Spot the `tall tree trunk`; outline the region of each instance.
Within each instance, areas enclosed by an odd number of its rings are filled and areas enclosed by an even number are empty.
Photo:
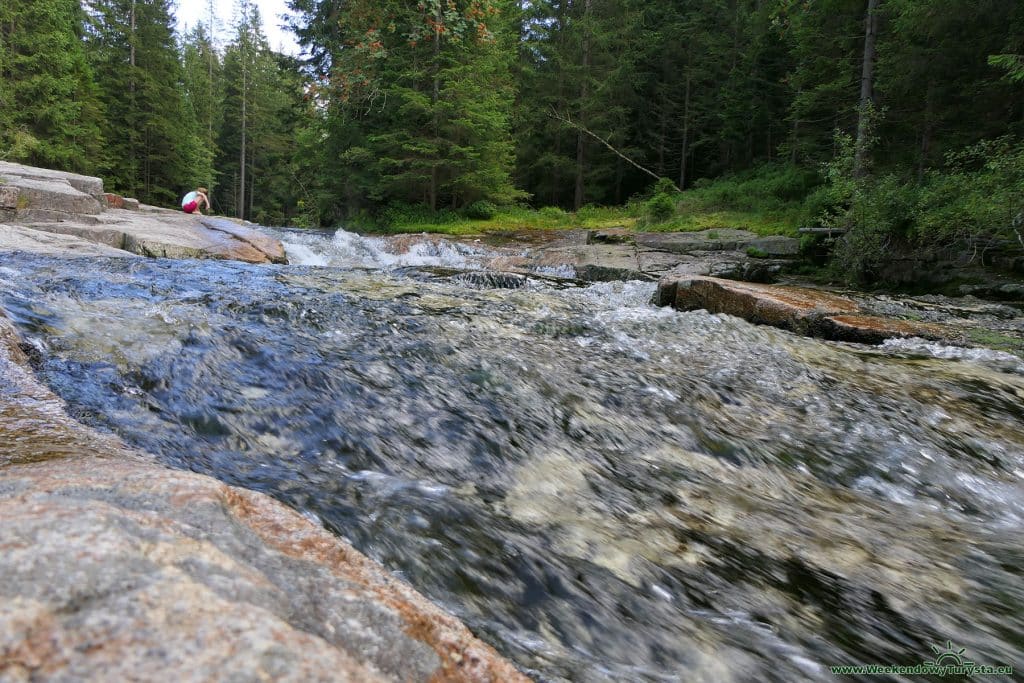
[[[659,176],[665,175],[666,140],[668,123],[667,125],[667,105],[663,104],[661,108],[659,127],[659,138],[658,151],[657,172]]]
[[[798,114],[794,114],[793,127],[792,126],[791,137],[790,161],[793,165],[797,165],[798,159],[799,135],[801,121]],[[800,96],[802,93],[802,88],[798,87],[794,100],[794,101],[799,100]]]
[[[666,160],[668,143],[667,142],[670,98],[666,92],[660,99],[659,134],[658,153],[657,172],[659,176],[664,176],[668,174],[666,172],[667,164]],[[672,69],[667,50],[665,50],[662,55],[661,72],[661,79],[662,83],[666,83],[670,82],[670,72]]]
[[[932,107],[934,87],[934,82],[929,81],[926,91],[924,118],[921,135],[920,157],[918,167],[918,181],[922,183],[927,165],[930,151],[932,131]]]
[[[580,91],[580,97],[579,118],[582,125],[586,127],[586,118],[585,113],[586,103],[589,93],[589,71],[591,55],[590,50],[590,27],[588,22],[591,10],[592,0],[584,0],[584,33],[582,51],[582,73]],[[574,202],[574,209],[578,211],[582,207],[584,197],[585,133],[579,129],[577,137],[576,172]]]
[[[443,3],[439,2],[435,20],[437,22],[435,26],[433,46],[434,64],[434,76],[432,88],[433,122],[435,144],[440,142],[440,125],[438,107],[440,83],[439,73],[440,69],[440,57],[441,23],[443,19]],[[429,195],[430,206],[432,211],[437,211],[439,188],[439,159],[435,159],[431,168]]]
[[[129,26],[130,30],[129,41],[129,95],[130,109],[134,117],[138,111],[136,96],[136,49],[135,45],[136,39],[136,1],[132,0],[130,8]],[[127,183],[135,195],[139,193],[138,162],[139,155],[136,143],[137,131],[130,131],[128,134],[131,176]],[[148,182],[142,188],[148,196]]]
[[[248,199],[249,203],[247,216],[251,219],[254,214],[255,177],[256,172],[254,156],[255,151],[254,147],[250,153],[250,169],[249,173],[250,177],[249,191],[249,195]]]
[[[213,120],[214,116],[213,95],[213,80],[214,62],[216,55],[214,44],[214,5],[213,0],[208,0],[207,13],[208,11],[209,33],[208,39],[209,43],[207,47],[208,53],[208,99],[207,124],[208,132],[207,143],[212,147],[214,138],[213,133]],[[213,190],[213,178],[210,178],[208,188]]]
[[[237,208],[237,217],[245,219],[246,195],[246,179],[247,107],[248,88],[247,75],[247,67],[248,51],[244,43],[241,52],[241,71],[242,79],[241,102],[241,125],[239,189],[239,196]],[[248,41],[248,35],[244,40]]]
[[[149,154],[144,154],[143,156],[142,179],[144,191],[147,197],[151,196],[152,185],[151,180],[151,158]],[[149,136],[147,133],[144,138],[143,150],[150,150],[150,141]]]
[[[870,122],[869,120],[871,105],[873,101],[873,81],[877,31],[878,27],[878,15],[877,10],[881,0],[868,0],[865,22],[865,34],[863,56],[857,132],[853,173],[855,177],[863,177],[866,171],[867,151]]]
[[[565,24],[564,15],[566,2],[558,2],[556,17],[556,52],[561,54],[563,49]],[[557,86],[557,111],[568,111],[565,94],[565,69],[558,69]],[[561,179],[553,166],[551,172],[551,196],[550,203],[555,206],[559,205],[562,194],[562,184]],[[562,140],[561,129],[557,126],[554,131],[554,159],[560,159],[562,152]]]
[[[687,162],[689,154],[690,110],[691,80],[692,75],[688,67],[685,84],[684,97],[683,131],[682,135],[681,152],[680,171],[678,187],[682,190],[685,190],[687,175]]]
[[[136,2],[133,0],[130,9],[130,39],[129,43],[130,55],[130,65],[134,71],[136,63],[135,30],[136,32]],[[130,80],[130,88],[134,93],[134,72]]]
[[[617,158],[616,161],[615,188],[615,198],[614,200],[617,205],[622,203],[622,186],[624,171],[623,163],[621,158]]]

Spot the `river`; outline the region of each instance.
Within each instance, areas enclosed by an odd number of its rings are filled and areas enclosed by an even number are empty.
[[[823,342],[701,311],[685,313],[649,306],[654,284],[633,281],[584,285],[542,273],[530,278],[502,278],[480,270],[491,255],[484,244],[429,243],[395,256],[376,241],[339,231],[336,235],[280,231],[294,266],[255,266],[231,262],[146,259],[58,259],[20,254],[0,257],[0,301],[33,347],[36,370],[81,422],[112,431],[170,465],[267,492],[339,534],[453,613],[539,681],[829,681],[831,664],[922,664],[950,648],[977,664],[1024,666],[1024,362],[1008,354],[904,342],[876,347]]]

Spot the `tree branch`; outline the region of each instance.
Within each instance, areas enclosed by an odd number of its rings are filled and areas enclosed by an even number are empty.
[[[567,115],[563,115],[552,109],[548,112],[550,117],[563,123],[597,140],[615,154],[641,171],[657,180],[662,179],[657,174],[639,164],[615,148],[607,141],[582,125],[571,120]],[[672,187],[678,192],[682,192],[679,187],[672,183]]]

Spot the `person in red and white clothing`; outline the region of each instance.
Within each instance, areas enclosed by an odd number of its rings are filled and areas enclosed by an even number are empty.
[[[186,194],[182,200],[182,209],[185,213],[203,215],[199,208],[201,204],[208,210],[210,210],[210,203],[207,194],[208,190],[203,187],[198,187],[197,189]]]

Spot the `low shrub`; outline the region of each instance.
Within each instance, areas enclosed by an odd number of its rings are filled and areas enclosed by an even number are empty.
[[[463,212],[466,217],[472,220],[488,220],[493,218],[497,213],[497,207],[493,204],[485,200],[477,200],[464,208]]]
[[[817,219],[821,224],[848,229],[836,246],[833,262],[848,280],[868,280],[894,253],[925,250],[959,244],[998,244],[1001,240],[1024,245],[1020,224],[1024,215],[1024,144],[1009,137],[979,143],[947,157],[945,167],[930,170],[921,177],[902,177],[892,174],[854,179],[838,160],[829,164],[830,185],[817,197],[809,197],[805,204],[807,210],[821,209]]]
[[[760,213],[773,213],[792,210],[822,186],[823,178],[817,171],[788,164],[768,163],[740,173],[727,175],[714,180],[698,179],[688,191],[683,194],[683,202],[699,211],[736,211]]]
[[[663,193],[658,193],[646,202],[646,212],[649,219],[655,223],[667,221],[675,214],[676,206],[676,201],[673,196]]]
[[[377,214],[376,221],[380,227],[387,228],[394,226],[404,226],[422,224],[443,224],[455,222],[460,218],[457,213],[448,209],[444,209],[437,211],[431,211],[429,207],[422,205],[416,205],[401,203],[391,203]]]
[[[566,212],[558,206],[545,206],[538,210],[538,213],[541,217],[551,219],[562,219],[566,217]]]

